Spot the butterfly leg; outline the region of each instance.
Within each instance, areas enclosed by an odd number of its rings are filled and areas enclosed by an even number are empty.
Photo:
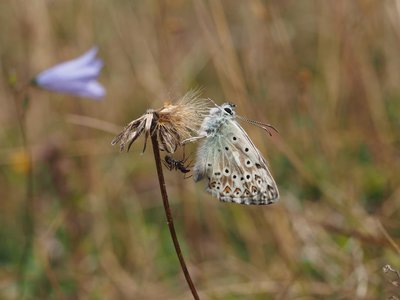
[[[184,145],[188,143],[191,143],[202,139],[207,137],[207,134],[204,134],[200,135],[196,137],[189,138],[182,141],[181,144]]]

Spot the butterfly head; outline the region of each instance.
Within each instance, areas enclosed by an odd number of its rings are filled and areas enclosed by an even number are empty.
[[[220,106],[216,106],[216,107],[211,109],[210,111],[210,115],[218,116],[223,117],[235,117],[235,111],[236,105],[232,103],[228,102],[226,103],[225,103]]]
[[[235,116],[235,111],[236,105],[232,103],[228,102],[226,103],[224,103],[221,107],[221,108],[224,112],[225,113],[232,116]]]

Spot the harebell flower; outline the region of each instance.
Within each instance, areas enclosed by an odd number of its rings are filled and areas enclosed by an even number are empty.
[[[103,66],[103,61],[95,56],[98,51],[98,47],[94,47],[79,57],[56,65],[38,74],[32,81],[41,88],[56,92],[68,94],[76,96],[90,98],[96,100],[102,99],[105,95],[105,89],[97,80],[98,77]]]

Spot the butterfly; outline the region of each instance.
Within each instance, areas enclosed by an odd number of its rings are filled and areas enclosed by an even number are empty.
[[[231,103],[225,103],[220,106],[216,105],[216,107],[210,109],[208,116],[204,118],[199,132],[199,136],[186,140],[185,143],[198,140],[202,140],[197,153],[195,165],[193,169],[193,177],[196,182],[201,180],[207,177],[208,183],[206,190],[221,201],[250,205],[265,205],[275,203],[279,198],[279,194],[277,186],[270,172],[266,161],[251,140],[248,135],[236,120],[238,118],[260,127],[265,130],[271,135],[270,128],[277,130],[268,124],[250,120],[237,116],[235,112],[235,105]]]

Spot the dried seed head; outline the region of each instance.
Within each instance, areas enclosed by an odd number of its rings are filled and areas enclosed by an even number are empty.
[[[114,138],[111,144],[113,145],[120,143],[121,152],[127,145],[127,152],[135,140],[144,132],[145,136],[144,152],[146,146],[146,142],[149,135],[157,134],[160,142],[160,149],[170,153],[174,153],[183,140],[187,139],[197,134],[197,131],[209,110],[209,101],[199,97],[200,92],[197,90],[191,90],[175,103],[167,103],[161,108],[157,110],[150,109],[143,115],[139,118],[131,122],[123,129],[121,133]]]

